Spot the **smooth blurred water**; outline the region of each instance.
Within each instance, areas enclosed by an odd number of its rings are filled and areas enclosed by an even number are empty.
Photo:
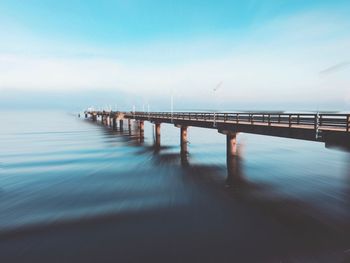
[[[153,125],[145,122],[145,141],[141,143],[135,125],[130,134],[126,124],[123,131],[113,131],[109,128],[71,114],[56,112],[3,112],[0,117],[0,260],[2,253],[5,259],[41,259],[55,261],[50,257],[60,250],[77,252],[66,255],[65,261],[112,261],[116,243],[124,250],[118,252],[118,257],[127,261],[138,261],[142,257],[149,260],[186,261],[230,261],[234,258],[249,259],[241,262],[278,262],[282,260],[301,260],[300,262],[324,259],[328,262],[340,262],[348,256],[350,220],[350,154],[326,148],[320,143],[246,134],[238,134],[241,171],[246,186],[229,188],[225,186],[226,175],[225,136],[214,130],[189,127],[189,148],[188,165],[183,165],[179,152],[179,128],[164,123],[161,128],[161,148],[159,152],[153,148]],[[59,238],[60,231],[51,230],[60,225],[66,231],[63,240],[69,240],[76,235],[81,221],[93,224],[86,230],[79,230],[80,239],[69,245]],[[131,240],[151,239],[155,246]],[[97,228],[93,236],[101,236],[92,242],[89,230]],[[52,235],[43,237],[42,231],[53,231]],[[78,251],[83,248],[91,252],[83,254]],[[75,225],[74,230],[67,230],[71,224]],[[137,219],[138,223],[124,226]],[[20,240],[13,241],[13,234]],[[137,247],[138,255],[132,252]]]

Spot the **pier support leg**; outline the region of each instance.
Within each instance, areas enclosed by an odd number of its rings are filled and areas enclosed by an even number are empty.
[[[113,117],[113,130],[117,129],[116,128],[116,124],[117,126],[116,121],[117,121],[115,117]]]
[[[236,133],[230,133],[226,135],[226,140],[227,152],[227,156],[228,158],[234,156],[236,156],[237,152],[237,142],[236,137],[237,137]]]
[[[108,115],[106,118],[106,126],[109,126],[110,122],[110,117]]]
[[[187,135],[187,126],[181,126],[180,129],[181,130],[180,135],[181,154],[186,154],[188,153],[187,142],[188,144]]]
[[[122,132],[123,128],[123,119],[120,119],[119,122],[120,129]]]
[[[128,129],[130,133],[131,131],[131,119],[128,119]]]
[[[95,123],[97,121],[97,117],[94,113],[92,116],[92,119]]]
[[[139,131],[141,142],[143,140],[144,136],[144,122],[145,121],[141,120],[139,122]]]
[[[86,112],[85,114],[85,118],[88,118],[88,114]]]
[[[156,123],[155,126],[155,143],[156,149],[159,149],[160,147],[160,135],[161,137],[160,130],[160,123]]]
[[[231,132],[226,134],[226,147],[227,167],[227,175],[228,173],[227,180],[227,184],[230,185],[237,184],[242,182],[242,178],[240,172],[240,168],[239,157],[237,151],[237,133],[231,133]]]
[[[185,126],[181,126],[180,129],[180,143],[181,149],[180,153],[181,157],[181,164],[183,167],[187,167],[189,166],[188,155],[188,146],[187,129],[189,127]]]

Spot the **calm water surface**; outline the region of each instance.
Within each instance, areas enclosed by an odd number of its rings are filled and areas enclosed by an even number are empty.
[[[187,161],[181,160],[179,153],[179,128],[164,123],[161,128],[161,150],[156,152],[153,146],[153,126],[145,122],[145,141],[141,143],[134,124],[132,130],[114,131],[97,123],[78,118],[74,115],[56,112],[4,112],[0,117],[0,262],[221,262],[348,262],[350,254],[350,153],[327,149],[320,143],[246,134],[239,134],[240,172],[245,181],[243,186],[227,188],[225,184],[226,177],[225,136],[211,130],[189,127],[189,153]]]

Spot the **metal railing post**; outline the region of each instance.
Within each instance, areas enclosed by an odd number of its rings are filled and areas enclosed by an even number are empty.
[[[290,113],[289,118],[289,128],[293,127],[292,126],[292,116]]]
[[[214,111],[213,118],[213,127],[216,127],[216,114]]]
[[[315,138],[318,139],[319,137],[319,113],[318,113],[313,117],[315,118],[314,123],[315,134]]]

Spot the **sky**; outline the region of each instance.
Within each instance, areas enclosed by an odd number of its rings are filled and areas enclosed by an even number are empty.
[[[151,1],[63,0],[57,1],[35,0],[0,0],[0,108],[25,107],[80,109],[91,106],[97,108],[118,107],[128,111],[134,105],[140,111],[149,104],[152,110],[169,110],[171,97],[173,97],[175,110],[189,109],[236,110],[327,110],[350,111],[350,1],[334,0],[296,0],[196,1],[192,0],[182,1]]]

